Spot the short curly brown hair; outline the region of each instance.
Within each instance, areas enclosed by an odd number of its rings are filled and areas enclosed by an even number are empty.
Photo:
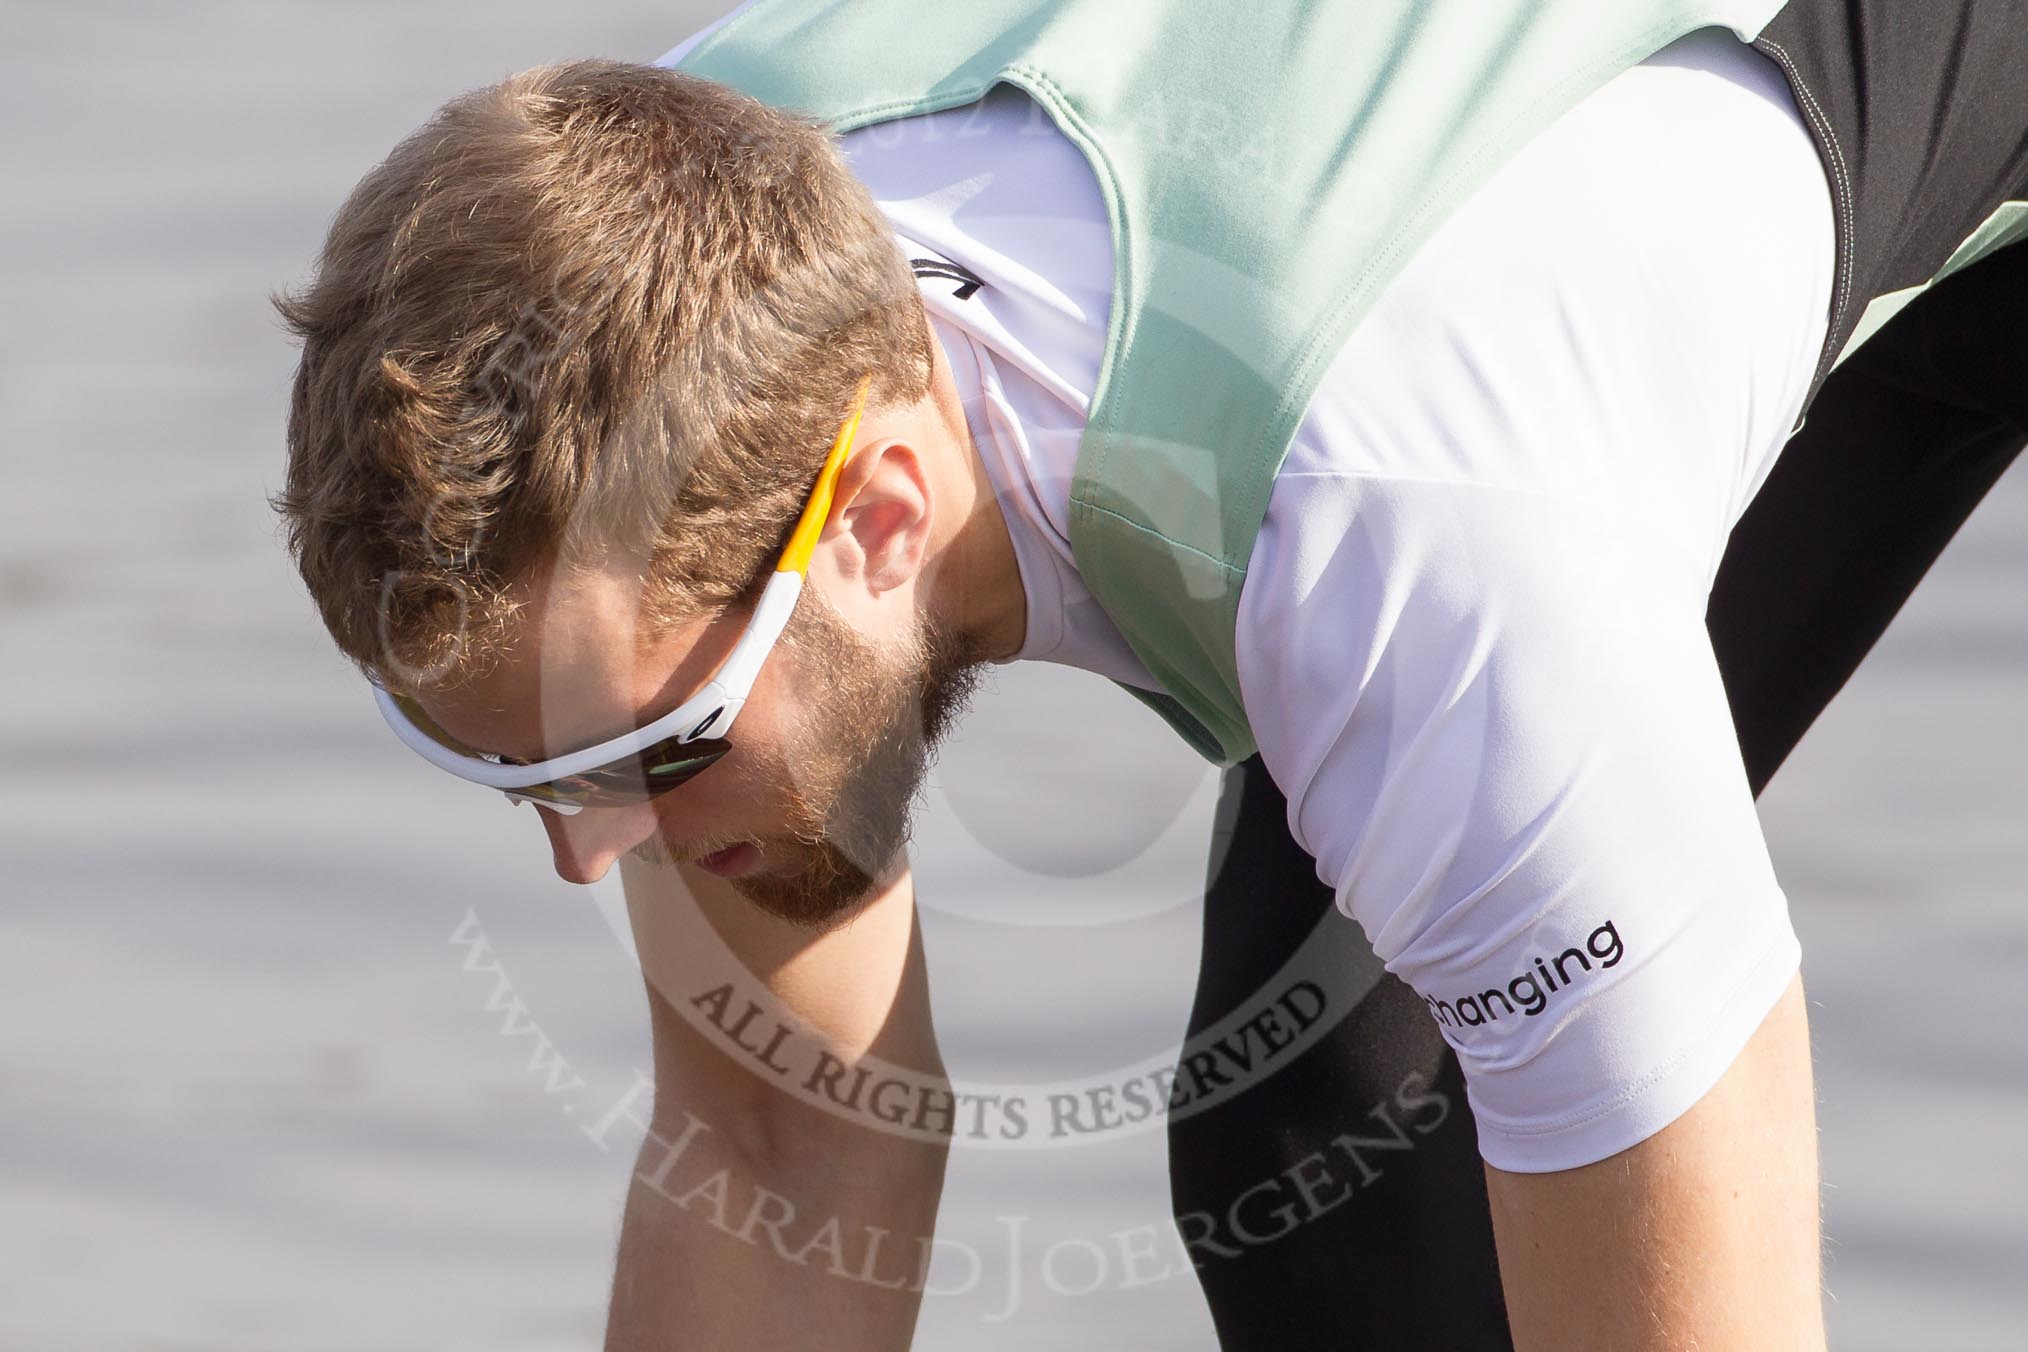
[[[287,483],[274,499],[298,567],[337,645],[362,668],[408,690],[470,674],[499,652],[527,581],[540,568],[638,560],[647,628],[750,602],[787,537],[861,376],[872,376],[870,404],[915,402],[929,389],[931,338],[909,268],[887,224],[822,127],[711,82],[653,66],[587,59],[535,68],[452,100],[362,179],[337,214],[308,285],[273,302],[302,347],[287,427]]]

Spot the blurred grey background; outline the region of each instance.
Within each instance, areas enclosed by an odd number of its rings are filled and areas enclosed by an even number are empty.
[[[360,682],[330,649],[284,557],[263,497],[278,483],[292,354],[266,295],[303,279],[331,214],[357,178],[449,95],[542,61],[589,54],[651,60],[719,11],[717,3],[127,3],[0,4],[0,98],[6,109],[0,529],[0,1350],[588,1349],[598,1345],[632,1140],[602,1151],[580,1127],[627,1095],[647,1057],[644,1004],[615,881],[587,890],[557,882],[531,818],[431,773],[386,735]],[[1802,938],[1819,1064],[1833,1345],[1841,1350],[2028,1346],[2028,1045],[2010,1020],[2028,963],[2028,611],[2028,485],[2018,470],[1976,516],[1887,639],[1766,795],[1762,813]],[[1050,1081],[1158,1055],[1179,1040],[1196,967],[1197,902],[1216,778],[1131,701],[1098,678],[1033,664],[1002,674],[945,756],[917,840],[937,1023],[957,1077]],[[1118,1256],[1169,1227],[1160,1132],[1078,1149],[955,1154],[939,1232],[982,1260],[976,1281],[945,1263],[920,1325],[922,1349],[1211,1348],[1210,1322],[1180,1255],[1154,1280]],[[529,1062],[538,1040],[584,1084],[566,1095]],[[1044,1266],[1052,1254],[1112,1256],[1100,1269]],[[1116,754],[1078,758],[1100,736]]]

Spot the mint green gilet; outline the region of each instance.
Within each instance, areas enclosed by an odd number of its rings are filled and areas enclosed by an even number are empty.
[[[1257,0],[972,0],[933,6],[914,0],[759,0],[693,48],[677,67],[827,123],[834,132],[971,103],[1002,81],[1032,96],[1089,161],[1109,212],[1116,268],[1106,347],[1070,489],[1069,540],[1082,580],[1167,694],[1123,686],[1158,712],[1208,760],[1230,766],[1256,751],[1241,700],[1234,643],[1239,595],[1276,475],[1320,380],[1355,325],[1416,249],[1465,198],[1530,137],[1617,74],[1694,29],[1723,25],[1750,42],[1785,0]]]

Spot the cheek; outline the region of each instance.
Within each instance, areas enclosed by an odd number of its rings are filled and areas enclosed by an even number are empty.
[[[826,741],[822,731],[827,716],[823,685],[804,688],[786,680],[757,688],[734,727],[735,750],[717,768],[731,771],[728,794],[749,802],[774,803],[782,800],[787,779],[809,764],[811,753],[821,751]]]
[[[685,840],[719,833],[730,828],[733,823],[751,815],[752,801],[737,783],[728,780],[714,783],[718,772],[730,763],[729,757],[692,782],[652,800],[654,814],[666,837],[675,840]]]
[[[670,839],[694,839],[703,835],[780,832],[792,817],[807,817],[806,801],[835,777],[830,760],[846,749],[857,727],[829,728],[832,689],[822,673],[806,684],[788,664],[770,661],[733,727],[734,751],[692,781],[655,800],[658,815]]]
[[[748,728],[744,714],[735,726],[736,749],[693,780],[653,800],[656,817],[668,838],[682,840],[707,835],[732,834],[765,826],[775,816],[779,790],[779,763],[777,749],[761,740],[760,727]]]
[[[821,702],[827,677],[822,671],[813,674],[802,671],[799,659],[801,655],[778,647],[773,659],[763,670],[735,726],[736,739],[756,753],[756,759],[775,763],[786,749],[794,746],[812,711]]]

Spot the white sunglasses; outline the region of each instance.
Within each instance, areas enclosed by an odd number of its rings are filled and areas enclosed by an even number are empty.
[[[503,791],[512,803],[528,801],[569,816],[587,807],[638,803],[684,783],[728,753],[730,729],[800,598],[815,545],[828,518],[836,483],[856,436],[870,380],[862,380],[797,524],[740,640],[707,684],[670,713],[619,737],[547,760],[528,762],[472,751],[438,727],[413,699],[392,692],[370,676],[381,715],[403,742],[433,764],[465,780]]]

